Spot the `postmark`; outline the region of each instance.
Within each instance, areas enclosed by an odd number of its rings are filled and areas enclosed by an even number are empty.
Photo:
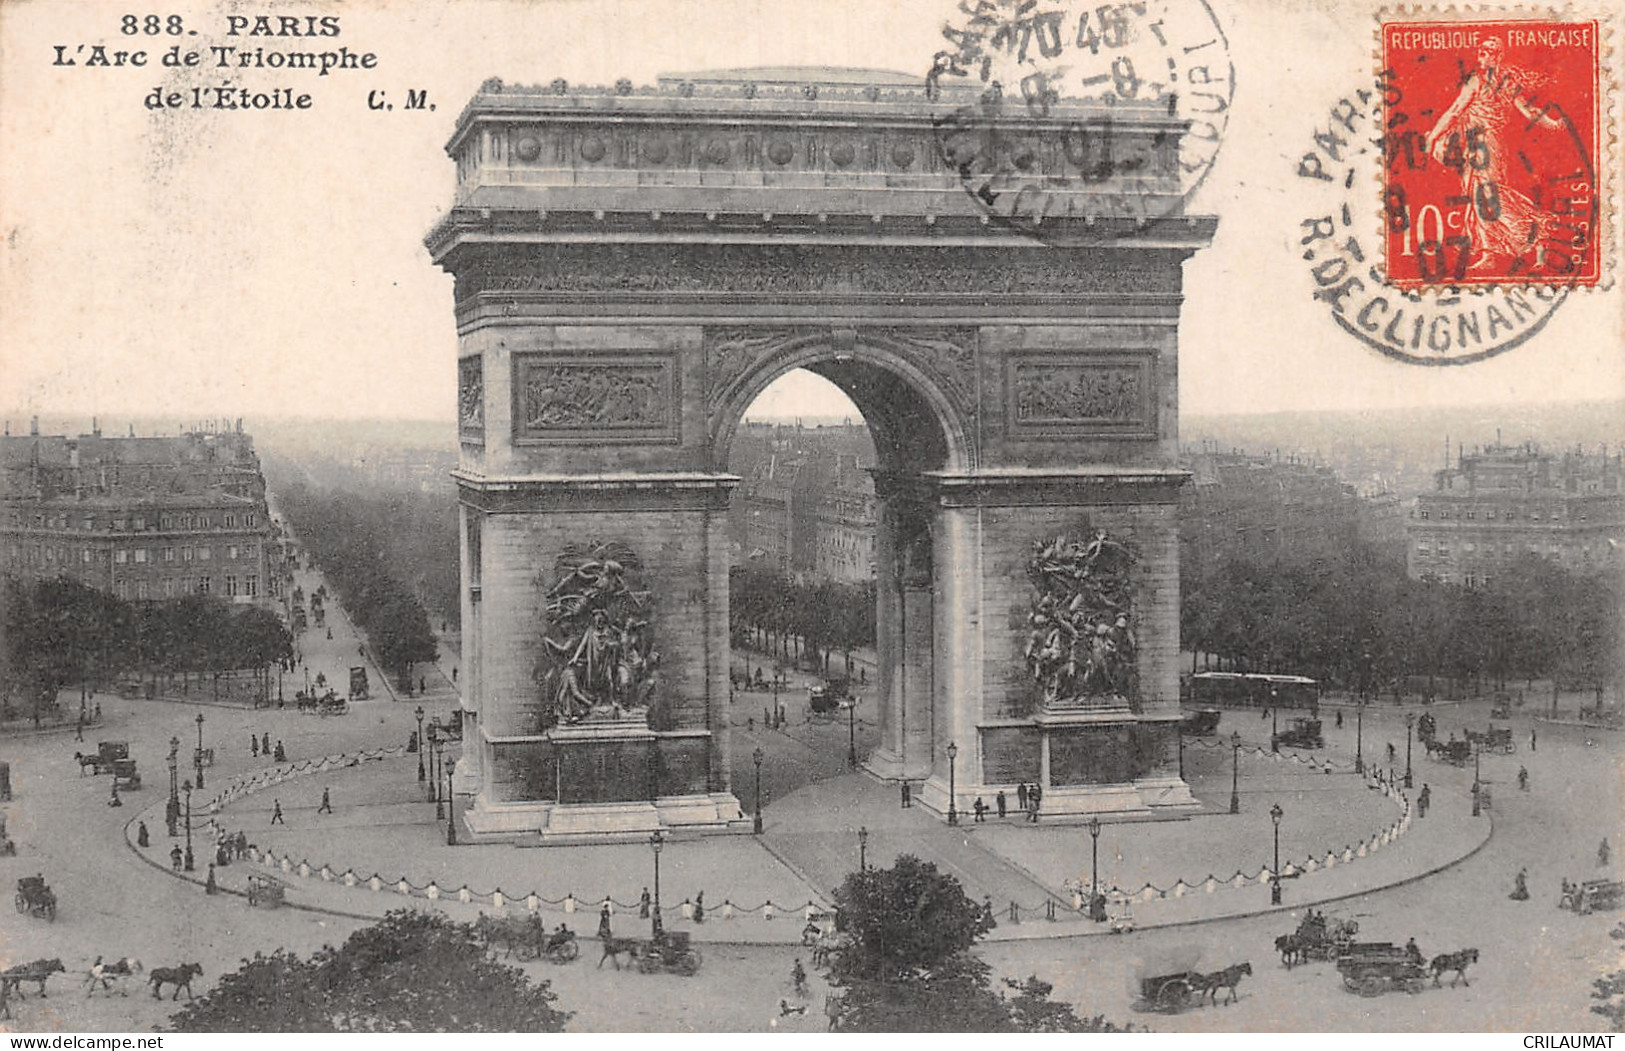
[[[1141,225],[1174,214],[1207,175],[1222,145],[1236,80],[1224,31],[1207,0],[1143,0],[1104,4],[1073,0],[961,0],[958,20],[943,26],[946,47],[934,54],[927,81],[941,155],[988,217],[1041,238],[1065,219],[1130,219]]]
[[[1385,70],[1368,83],[1342,96],[1327,109],[1306,139],[1294,167],[1296,198],[1304,202],[1293,244],[1307,272],[1313,296],[1342,330],[1372,349],[1405,363],[1433,366],[1464,365],[1483,360],[1522,345],[1542,329],[1570,293],[1567,287],[1546,282],[1528,286],[1472,284],[1435,289],[1402,288],[1390,282],[1381,264],[1385,232],[1376,229],[1378,170],[1388,152],[1384,129],[1385,115],[1400,112],[1407,96],[1390,71]]]
[[[1380,23],[1381,60],[1398,99],[1385,109],[1382,261],[1390,284],[1402,289],[1536,286],[1591,287],[1603,280],[1600,171],[1602,138],[1601,26],[1590,20],[1389,18]]]

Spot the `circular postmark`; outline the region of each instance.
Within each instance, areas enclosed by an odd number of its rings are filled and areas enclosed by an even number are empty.
[[[1297,196],[1305,203],[1295,243],[1312,283],[1314,300],[1324,305],[1340,328],[1373,349],[1406,363],[1435,366],[1468,364],[1510,350],[1538,333],[1566,298],[1568,289],[1551,285],[1466,285],[1421,291],[1392,284],[1380,264],[1387,217],[1377,205],[1377,166],[1391,153],[1391,138],[1383,134],[1405,93],[1386,70],[1371,83],[1348,93],[1331,106],[1295,166]]]
[[[1226,36],[1207,0],[1145,0],[1103,4],[1074,0],[963,0],[963,19],[942,29],[948,47],[937,52],[927,75],[927,94],[938,106],[933,118],[940,155],[988,217],[1039,237],[1059,219],[1129,218],[1144,224],[1176,213],[1209,172],[1221,146],[1233,96],[1234,76]]]

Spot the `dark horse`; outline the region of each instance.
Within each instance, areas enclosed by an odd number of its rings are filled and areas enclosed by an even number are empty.
[[[46,981],[51,974],[66,971],[60,958],[34,960],[28,963],[16,965],[0,972],[0,994],[8,998],[11,991],[15,991],[19,1000],[26,999],[21,988],[21,982],[37,982],[39,996],[46,997]]]
[[[1199,981],[1195,983],[1200,995],[1206,995],[1216,1007],[1219,989],[1229,989],[1226,1005],[1239,999],[1237,987],[1243,976],[1249,976],[1253,974],[1250,962],[1242,962],[1218,971],[1199,976]]]
[[[1436,987],[1440,986],[1442,974],[1451,971],[1455,972],[1452,982],[1452,989],[1456,986],[1458,978],[1463,985],[1470,985],[1465,976],[1466,968],[1479,960],[1479,950],[1475,948],[1468,948],[1456,952],[1434,956],[1429,967],[1434,976],[1434,983]]]
[[[178,1000],[179,993],[183,987],[187,991],[189,1000],[193,998],[191,983],[193,976],[201,976],[203,972],[201,966],[195,962],[182,964],[174,968],[157,967],[152,969],[148,980],[152,987],[154,998],[161,998],[161,989],[163,984],[171,984],[175,986],[171,1001]]]
[[[1281,957],[1282,963],[1290,969],[1296,963],[1306,962],[1306,954],[1307,942],[1294,934],[1287,934],[1276,937],[1274,944]]]
[[[617,970],[620,970],[619,956],[625,954],[635,959],[639,953],[640,943],[639,939],[620,937],[601,938],[602,954],[597,966],[601,968],[602,963],[607,959],[614,963]]]

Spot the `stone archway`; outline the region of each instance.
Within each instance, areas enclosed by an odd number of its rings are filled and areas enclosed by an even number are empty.
[[[485,86],[465,111],[447,151],[458,161],[458,200],[426,241],[436,261],[456,276],[467,719],[461,789],[474,795],[469,831],[480,836],[640,835],[655,827],[740,828],[740,811],[728,780],[728,667],[727,444],[746,407],[776,375],[805,366],[847,389],[876,434],[882,748],[866,764],[875,775],[920,782],[925,804],[941,811],[1021,781],[1046,785],[1045,812],[1144,811],[1191,802],[1177,769],[1177,334],[1182,260],[1212,237],[1211,219],[1060,221],[1041,244],[984,216],[941,156],[918,81],[900,77],[880,85],[820,84],[803,91],[666,83],[646,91]],[[1179,125],[1150,113],[1121,134],[1178,135]]]

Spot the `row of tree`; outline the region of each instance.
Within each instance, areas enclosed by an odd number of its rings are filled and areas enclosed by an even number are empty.
[[[843,653],[846,672],[851,673],[851,652],[876,644],[876,586],[873,580],[859,584],[830,582],[805,583],[764,567],[735,567],[730,574],[730,626],[734,642],[794,663],[810,657],[827,674],[833,653]]]
[[[292,658],[292,638],[275,614],[254,606],[240,606],[217,597],[194,594],[163,602],[128,601],[65,577],[29,581],[9,577],[0,580],[0,613],[5,628],[0,643],[0,688],[5,694],[5,706],[39,716],[54,703],[59,690],[71,684],[103,683],[124,674],[181,675],[186,689],[192,674],[220,675],[248,669],[257,677],[262,697],[267,695],[270,666]]]
[[[1195,657],[1212,656],[1232,670],[1304,674],[1354,691],[1375,694],[1442,680],[1453,688],[1468,683],[1505,685],[1512,680],[1551,679],[1569,688],[1602,690],[1620,677],[1620,574],[1579,578],[1549,560],[1531,555],[1512,563],[1483,586],[1469,587],[1407,576],[1402,555],[1359,543],[1338,557],[1264,563],[1236,557],[1182,567],[1182,640]]]
[[[435,659],[439,650],[423,603],[403,578],[414,571],[390,556],[387,532],[373,506],[349,493],[319,489],[291,481],[277,491],[278,504],[301,543],[329,581],[346,609],[365,633],[377,662],[407,687],[412,681],[412,665]]]

